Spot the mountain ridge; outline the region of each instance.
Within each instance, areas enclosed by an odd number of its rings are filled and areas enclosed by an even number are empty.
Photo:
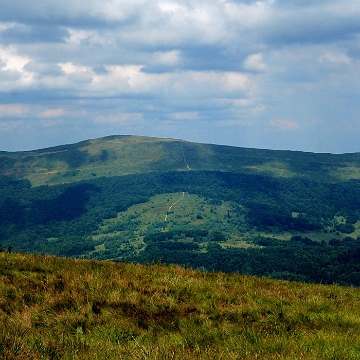
[[[251,174],[259,174],[275,177],[301,177],[313,180],[332,181],[355,179],[360,178],[360,153],[338,154],[303,152],[299,151],[258,149],[221,145],[190,142],[179,139],[162,138],[128,135],[114,135],[101,138],[85,140],[77,143],[56,146],[37,150],[13,152],[0,152],[0,176],[9,176],[17,180],[22,179],[28,179],[35,186],[47,184],[52,185],[90,179],[94,177],[111,176],[117,176],[150,172],[185,171],[193,170],[200,171],[218,171]]]
[[[191,143],[180,140],[130,136],[113,136],[58,147],[0,157],[0,245],[15,251],[109,260],[148,263],[159,260],[198,269],[237,272],[292,280],[360,286],[360,166],[357,154],[345,155],[318,154],[238,148],[218,145]]]

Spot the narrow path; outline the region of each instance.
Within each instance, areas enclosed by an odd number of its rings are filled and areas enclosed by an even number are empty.
[[[182,197],[176,201],[171,205],[167,211],[164,221],[166,222],[167,221],[168,213],[169,212],[170,212],[173,206],[179,202],[184,198],[185,192],[182,192]]]
[[[181,146],[183,157],[184,163],[186,164],[187,170],[191,170],[191,169],[188,164],[185,157],[183,146],[182,142],[181,144]]]

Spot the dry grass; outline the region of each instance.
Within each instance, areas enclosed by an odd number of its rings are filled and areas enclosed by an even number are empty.
[[[176,266],[153,266],[64,259],[29,255],[0,253],[0,358],[9,359],[354,359],[360,359],[360,290],[336,286],[314,285],[219,273],[207,273],[189,270]]]

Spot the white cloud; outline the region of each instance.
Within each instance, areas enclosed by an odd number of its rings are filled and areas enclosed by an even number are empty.
[[[104,38],[95,30],[81,29],[67,28],[68,32],[69,32],[69,36],[66,40],[66,42],[70,45],[76,46],[80,46],[84,44],[106,44],[110,42]]]
[[[3,117],[22,117],[26,115],[29,111],[29,108],[21,104],[0,104],[0,118]]]
[[[30,58],[26,56],[22,56],[17,54],[16,48],[12,46],[5,48],[7,47],[1,47],[0,45],[0,58],[4,63],[5,64],[2,68],[1,70],[9,70],[13,71],[22,72],[24,67],[30,60]]]
[[[0,21],[0,32],[13,28],[17,25],[16,24],[15,22],[9,22],[11,23],[5,22],[1,23]]]
[[[251,122],[247,120],[233,119],[235,120],[223,120],[218,122],[217,125],[229,127],[240,126],[250,126],[251,124]]]
[[[249,79],[248,75],[240,73],[230,72],[225,72],[227,73],[216,75],[219,77],[219,81],[223,89],[223,90],[231,92],[240,90],[243,91],[250,90],[248,89],[252,87],[252,85]]]
[[[194,120],[198,119],[199,115],[199,113],[195,111],[193,112],[179,112],[172,114],[172,117],[179,120]]]
[[[274,119],[270,121],[270,125],[273,127],[280,129],[282,131],[289,131],[297,129],[299,125],[298,124],[296,121],[288,119]]]
[[[162,65],[175,65],[179,63],[180,59],[180,51],[178,50],[174,50],[170,51],[160,52],[155,52],[154,55],[154,59],[155,63]]]
[[[19,130],[18,129],[23,127],[23,122],[21,121],[10,121],[12,122],[6,121],[0,121],[0,132],[7,132],[7,133],[15,131],[15,132]],[[5,136],[8,136],[8,134],[5,134]]]
[[[97,0],[99,1],[94,1],[93,9],[90,13],[93,17],[102,19],[113,22],[122,22],[132,18],[145,11],[149,8],[149,2],[144,0],[120,0],[122,1],[112,0],[103,1]]]
[[[120,124],[138,122],[142,122],[143,118],[143,114],[139,113],[117,113],[108,116],[98,115],[97,114],[94,118],[94,123],[101,124]]]
[[[327,50],[324,54],[320,56],[319,61],[320,64],[326,67],[332,67],[347,66],[351,64],[352,62],[351,58],[345,54],[338,51],[331,51]]]
[[[50,128],[58,126],[63,124],[63,121],[59,120],[41,120],[40,123],[42,127],[46,128]]]
[[[33,74],[29,72],[24,69],[25,65],[30,61],[29,57],[18,54],[16,48],[12,47],[2,47],[0,44],[0,58],[1,62],[0,65],[2,65],[0,69],[0,91],[10,91],[21,88],[21,89],[30,85],[33,84]]]
[[[157,5],[162,12],[173,14],[174,13],[177,11],[181,10],[182,11],[186,11],[186,7],[183,6],[176,2],[166,1],[159,1]]]
[[[51,118],[55,118],[60,117],[65,115],[65,111],[63,108],[59,108],[57,109],[47,109],[40,112],[39,115],[40,117]]]
[[[102,134],[115,130],[118,124],[141,124],[143,133],[155,135],[156,130],[162,129],[161,134],[171,137],[181,132],[179,119],[190,119],[187,131],[198,134],[197,141],[225,137],[218,142],[227,143],[226,136],[212,129],[212,124],[227,124],[227,129],[241,125],[248,139],[269,139],[258,135],[269,130],[269,125],[278,130],[294,130],[299,124],[292,119],[312,120],[319,127],[329,127],[335,132],[337,122],[357,123],[360,110],[358,100],[360,86],[360,9],[358,0],[348,0],[345,5],[339,0],[324,1],[276,0],[251,1],[247,0],[123,0],[97,0],[31,1],[14,0],[2,2],[0,17],[0,100],[2,117],[27,117],[35,122],[63,121],[61,128],[65,130],[70,121],[83,130],[78,132],[79,136]],[[95,115],[95,122],[86,123],[85,118]],[[210,124],[204,132],[202,122]]]
[[[256,53],[258,54],[254,54],[250,55],[245,59],[244,64],[244,68],[251,71],[257,71],[262,72],[267,70],[269,68],[268,67],[263,61],[262,54],[260,53]]]

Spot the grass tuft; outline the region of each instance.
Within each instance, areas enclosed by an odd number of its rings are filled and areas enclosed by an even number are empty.
[[[220,273],[208,273],[184,269],[174,265],[166,266],[159,264],[148,266],[131,264],[55,258],[46,256],[0,253],[0,358],[11,359],[280,359],[360,359],[360,289],[336,286],[307,284]]]

